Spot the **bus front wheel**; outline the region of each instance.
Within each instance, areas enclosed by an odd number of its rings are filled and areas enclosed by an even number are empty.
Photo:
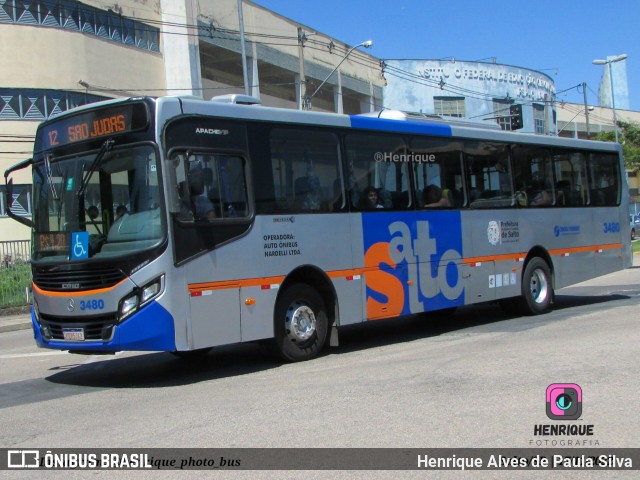
[[[523,295],[522,302],[522,306],[525,314],[534,315],[541,314],[549,311],[553,295],[551,272],[547,263],[539,257],[534,257],[525,268],[522,279],[522,291]]]
[[[324,346],[328,330],[328,319],[323,300],[316,290],[308,285],[299,283],[290,286],[283,292],[276,305],[274,322],[275,334],[274,340],[276,354],[288,361],[299,361],[306,360],[316,357]]]

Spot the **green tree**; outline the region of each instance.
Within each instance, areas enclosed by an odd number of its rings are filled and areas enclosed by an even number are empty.
[[[632,172],[637,172],[640,168],[640,124],[618,121],[619,131],[619,140],[622,146],[625,163],[625,167]],[[616,141],[614,132],[599,132],[594,138],[595,140],[612,142]]]

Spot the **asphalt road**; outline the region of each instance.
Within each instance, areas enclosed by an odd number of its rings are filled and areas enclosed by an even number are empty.
[[[310,362],[291,364],[276,363],[257,345],[243,345],[216,350],[198,361],[186,361],[165,353],[124,353],[113,356],[81,356],[35,349],[29,330],[0,333],[0,448],[100,447],[105,448],[206,447],[278,447],[299,448],[300,455],[312,455],[315,447],[392,447],[415,448],[449,447],[538,448],[534,425],[553,423],[545,413],[545,390],[552,383],[576,383],[583,389],[583,412],[576,424],[593,426],[593,436],[578,438],[589,447],[640,447],[640,389],[638,379],[640,344],[640,268],[636,267],[559,291],[553,313],[534,317],[507,316],[495,304],[459,309],[451,318],[415,317],[393,321],[375,322],[342,331],[341,346]],[[217,472],[181,472],[184,476],[226,478],[464,478],[514,478],[515,472],[421,472]],[[557,478],[633,478],[630,472],[551,472]],[[124,478],[176,477],[169,472],[114,472]],[[86,478],[89,472],[37,472],[67,478]],[[518,472],[518,478],[540,478],[544,472]],[[115,473],[106,471],[90,475],[112,477]],[[13,479],[28,473],[10,472]]]

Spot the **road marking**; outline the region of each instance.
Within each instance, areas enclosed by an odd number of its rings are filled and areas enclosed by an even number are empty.
[[[49,352],[43,352],[24,354],[12,354],[0,355],[0,359],[26,358],[30,357],[45,356],[53,355],[68,354],[68,351],[53,351]]]
[[[0,355],[0,360],[7,359],[25,358],[56,355],[71,354],[67,351],[51,351],[49,352],[26,353],[24,354],[10,354]],[[90,363],[111,358],[115,358],[125,352],[117,352],[113,355],[87,355],[88,358],[85,361],[81,362],[83,364]]]

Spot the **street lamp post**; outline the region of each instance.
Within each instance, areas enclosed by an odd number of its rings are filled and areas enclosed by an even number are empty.
[[[592,61],[593,64],[598,65],[608,65],[609,73],[609,78],[613,117],[615,140],[618,144],[618,134],[617,119],[615,105],[615,101],[613,81],[611,64],[617,62],[624,60],[628,57],[627,53],[611,57],[604,60],[602,59],[596,59]]]
[[[349,56],[355,49],[361,47],[369,48],[373,45],[373,41],[368,40],[354,46],[350,48],[345,55],[332,71],[326,77],[311,95],[305,98],[304,105],[305,110],[312,110],[312,99],[318,92],[321,88],[328,80],[337,70],[340,66]]]

